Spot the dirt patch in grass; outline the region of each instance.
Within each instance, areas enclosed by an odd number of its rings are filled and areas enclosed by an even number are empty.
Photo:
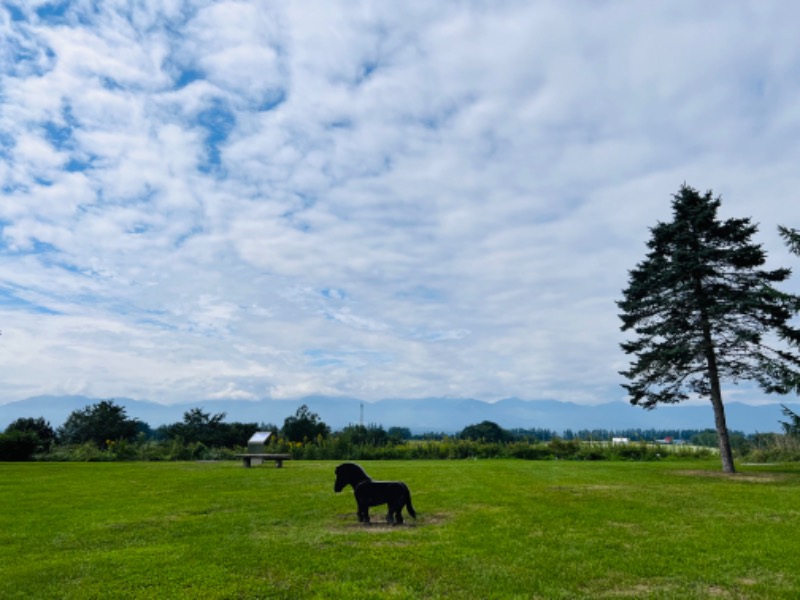
[[[568,494],[580,496],[592,493],[601,493],[620,490],[620,486],[593,484],[586,484],[588,485],[576,486],[551,486],[548,489],[559,494]]]
[[[640,584],[628,588],[615,590],[603,593],[600,597],[638,598],[642,598],[650,596],[657,592],[662,592],[662,589],[646,585]]]
[[[589,597],[604,598],[631,598],[635,599],[653,597],[673,597],[675,589],[672,583],[667,580],[656,579],[651,582],[645,583],[637,583],[630,585],[622,585],[609,580],[602,579],[595,581],[595,585],[591,589],[587,588],[584,590]]]
[[[385,521],[383,515],[375,516],[371,516],[371,522],[366,525],[359,522],[356,513],[347,513],[337,515],[337,519],[340,523],[337,529],[345,528],[347,530],[361,530],[374,533],[395,530],[445,524],[451,516],[443,513],[419,515],[416,520],[410,517],[404,517],[404,522],[396,526]]]
[[[789,475],[782,473],[758,472],[748,472],[731,474],[720,471],[690,470],[680,470],[673,473],[684,476],[702,477],[722,479],[726,479],[732,481],[736,481],[756,483],[771,483],[788,480]]]

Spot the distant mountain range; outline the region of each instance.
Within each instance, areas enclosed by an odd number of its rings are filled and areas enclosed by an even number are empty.
[[[245,401],[239,400],[216,400],[168,405],[124,398],[113,398],[114,402],[125,407],[129,417],[141,420],[153,427],[182,421],[184,412],[197,407],[211,414],[226,413],[226,421],[269,423],[282,426],[285,418],[294,414],[299,406],[305,404],[334,430],[361,422],[362,414],[364,424],[376,424],[385,427],[408,427],[415,434],[430,432],[456,433],[468,425],[487,420],[492,421],[507,429],[522,428],[546,428],[562,434],[564,430],[599,429],[613,430],[636,429],[678,430],[714,428],[712,406],[670,405],[647,411],[623,402],[615,402],[591,406],[548,400],[531,401],[512,398],[491,403],[470,399],[438,398],[412,399],[387,399],[376,402],[363,402],[356,398],[312,396],[292,401],[280,400]],[[94,404],[101,400],[82,396],[39,396],[0,405],[0,431],[17,418],[28,417],[44,417],[54,428],[61,426],[72,411]],[[779,403],[756,406],[733,402],[725,405],[729,428],[747,433],[782,431],[780,421],[784,420]],[[800,404],[785,402],[787,406],[800,415]]]

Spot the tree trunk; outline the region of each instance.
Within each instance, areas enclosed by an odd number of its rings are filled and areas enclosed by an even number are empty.
[[[706,354],[711,391],[710,398],[714,413],[722,468],[725,473],[735,473],[735,469],[727,426],[716,357],[709,330],[705,326],[706,342]]]
[[[723,472],[733,474],[735,470],[726,421],[725,412],[722,396],[719,373],[716,355],[716,349],[712,334],[709,316],[704,304],[705,293],[701,280],[696,277],[695,290],[697,297],[700,301],[700,309],[704,348],[708,370],[708,374],[710,386],[710,398],[714,411],[715,423],[718,436],[718,442]]]
[[[726,422],[725,411],[722,400],[720,387],[718,378],[712,381],[712,385],[711,402],[713,407],[716,427],[718,438],[719,448],[723,471],[730,474],[735,473],[735,469]]]

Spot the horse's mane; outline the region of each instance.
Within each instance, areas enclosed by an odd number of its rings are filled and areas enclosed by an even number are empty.
[[[349,477],[357,477],[360,479],[371,479],[362,467],[356,463],[343,463],[337,468],[337,472],[341,469],[343,474]]]

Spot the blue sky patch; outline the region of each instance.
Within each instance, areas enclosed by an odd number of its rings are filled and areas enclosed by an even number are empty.
[[[54,310],[42,305],[20,297],[15,291],[7,288],[0,288],[0,306],[4,308],[22,310],[39,314],[56,315],[63,314],[58,311]]]
[[[51,2],[37,8],[35,12],[39,18],[45,21],[59,21],[63,19],[67,13],[71,3],[69,0],[58,2]]]
[[[204,228],[200,226],[195,226],[178,237],[175,241],[174,246],[178,248],[184,245],[188,241],[194,237],[203,233],[204,232]]]
[[[26,252],[29,254],[38,254],[55,253],[59,252],[58,248],[51,244],[34,238],[32,241],[32,248]]]
[[[178,327],[169,323],[165,320],[160,319],[153,317],[145,317],[134,320],[134,322],[139,325],[150,327],[165,331],[175,332],[180,331]],[[155,314],[164,314],[162,313],[152,313]]]
[[[325,298],[330,300],[343,301],[347,299],[347,294],[343,290],[334,288],[325,288],[320,291],[320,294]]]
[[[127,229],[127,233],[135,235],[140,235],[145,234],[153,230],[153,228],[151,225],[143,223],[137,223]]]
[[[72,135],[72,126],[61,126],[51,121],[46,123],[42,126],[45,131],[45,137],[50,144],[57,150],[63,150],[69,147]]]
[[[309,360],[310,364],[316,367],[347,367],[353,369],[361,369],[373,365],[390,364],[393,360],[392,355],[386,352],[354,349],[339,350],[309,349],[302,353]]]
[[[441,291],[431,287],[422,285],[419,285],[412,288],[402,290],[396,294],[396,298],[409,301],[437,303],[444,302],[446,298],[445,294]]]
[[[102,87],[107,90],[114,91],[125,90],[124,86],[120,84],[117,80],[112,77],[108,76],[102,76],[100,80]]]
[[[70,172],[81,172],[86,171],[92,167],[93,158],[83,159],[75,157],[71,157],[65,165],[65,171]]]
[[[339,366],[344,364],[344,360],[336,355],[324,350],[316,349],[311,349],[303,352],[303,353],[312,365],[318,367]]]
[[[201,70],[189,68],[189,69],[180,70],[179,75],[175,81],[175,86],[177,90],[185,87],[195,81],[202,80],[205,75]]]
[[[340,129],[349,130],[355,126],[351,118],[343,118],[332,121],[328,124],[328,128],[336,130],[336,129]]]
[[[0,158],[10,159],[11,155],[11,151],[16,144],[14,138],[10,135],[4,132],[0,131]]]
[[[200,171],[209,172],[221,166],[221,147],[228,138],[236,123],[235,113],[229,108],[225,102],[219,99],[215,99],[209,108],[199,113],[196,120],[197,125],[206,130],[205,145],[207,156],[207,164],[200,167]]]
[[[42,46],[40,40],[27,38],[20,40],[21,36],[3,39],[1,43],[7,47],[6,51],[10,57],[7,74],[19,77],[29,76],[27,75],[41,76],[47,73],[51,68],[55,55],[50,48]],[[47,60],[42,60],[43,55]]]
[[[371,78],[374,73],[378,70],[380,64],[378,60],[368,60],[361,63],[360,71],[357,76],[356,80],[356,84],[362,84]]]
[[[12,21],[25,21],[25,15],[19,7],[13,4],[7,4],[5,8],[9,13]]]
[[[35,183],[39,186],[44,187],[49,187],[53,185],[53,181],[44,177],[39,176],[35,176],[33,179]]]
[[[264,99],[258,108],[258,112],[266,112],[274,110],[286,102],[287,98],[287,93],[285,89],[277,89],[265,95]]]

